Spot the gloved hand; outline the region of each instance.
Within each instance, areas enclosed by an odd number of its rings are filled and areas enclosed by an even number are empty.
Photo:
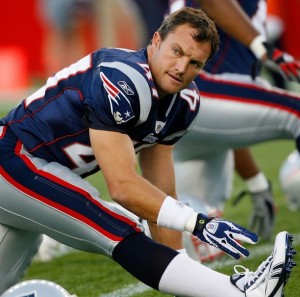
[[[253,208],[249,218],[249,228],[254,232],[261,236],[265,240],[270,240],[272,236],[274,229],[275,213],[275,209],[273,197],[271,189],[271,183],[269,188],[264,191],[253,193],[246,191],[241,192],[235,199],[232,204],[236,205],[246,194],[249,194],[252,199],[253,204]]]
[[[291,55],[278,49],[268,42],[267,42],[263,36],[257,35],[252,41],[249,47],[250,49],[260,62],[261,63],[275,71],[279,72],[284,78],[291,81],[295,81],[300,82],[300,62],[295,60]]]
[[[202,241],[216,247],[220,249],[232,257],[238,260],[242,256],[249,256],[249,251],[241,245],[238,241],[241,241],[253,244],[258,242],[258,237],[257,235],[238,225],[228,221],[211,217],[207,217],[206,215],[200,213],[197,217],[196,225],[192,235],[196,236]]]
[[[263,61],[262,61],[265,66],[270,68],[278,72],[286,79],[290,81],[295,81],[300,82],[300,63],[294,59],[291,55],[276,48],[271,44],[267,42],[262,42],[265,47],[267,51],[267,60]]]
[[[266,240],[270,240],[274,229],[275,210],[273,198],[270,187],[269,189],[261,192],[254,193],[250,193],[252,199],[253,205],[253,210],[250,216],[249,223],[249,228],[260,235]]]

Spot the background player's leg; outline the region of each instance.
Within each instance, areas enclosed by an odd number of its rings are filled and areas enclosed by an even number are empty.
[[[233,160],[233,155],[231,150],[225,150],[202,159],[198,159],[175,163],[176,180],[177,190],[179,200],[191,206],[198,212],[203,212],[203,204],[219,210],[223,210],[225,201],[230,197],[232,188],[234,163]]]

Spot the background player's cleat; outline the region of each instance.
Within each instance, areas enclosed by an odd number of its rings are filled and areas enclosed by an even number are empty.
[[[276,237],[274,248],[272,253],[258,268],[255,272],[251,272],[243,266],[236,265],[234,269],[236,273],[232,275],[230,279],[233,285],[235,285],[240,291],[244,292],[246,297],[279,297],[283,296],[283,289],[290,275],[292,268],[297,264],[293,261],[293,257],[296,252],[292,246],[292,235],[290,235],[285,231],[279,233]],[[245,270],[239,273],[238,268]]]

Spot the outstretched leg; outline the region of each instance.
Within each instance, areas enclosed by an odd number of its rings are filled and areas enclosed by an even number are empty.
[[[181,254],[163,245],[158,244],[140,232],[125,239],[117,245],[113,252],[113,259],[134,276],[146,284],[157,290],[167,293],[179,296],[207,297],[211,297],[224,296],[222,297],[244,296],[236,287],[231,284],[229,276],[216,272],[193,260],[184,254]],[[214,285],[218,282],[218,286]]]
[[[245,268],[243,273],[235,274],[231,277],[214,271],[191,259],[187,256],[179,253],[167,247],[156,243],[142,233],[132,235],[125,239],[116,246],[113,252],[113,258],[117,262],[125,269],[137,278],[153,288],[163,292],[179,296],[202,297],[214,297],[221,296],[225,297],[242,296],[254,296],[258,297],[273,296],[281,296],[283,288],[287,281],[290,271],[295,264],[293,261],[294,250],[291,243],[292,236],[286,232],[282,232],[277,235],[273,252],[258,268],[254,273]]]

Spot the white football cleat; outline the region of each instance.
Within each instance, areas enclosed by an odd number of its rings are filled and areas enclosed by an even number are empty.
[[[279,297],[283,296],[283,289],[290,275],[292,268],[297,264],[293,261],[293,257],[296,252],[292,246],[292,242],[293,236],[284,231],[279,233],[276,237],[274,248],[272,253],[258,268],[255,272],[252,272],[240,265],[236,265],[234,269],[236,273],[232,275],[230,279],[233,285],[234,285],[248,297]],[[238,268],[245,270],[239,273]]]

